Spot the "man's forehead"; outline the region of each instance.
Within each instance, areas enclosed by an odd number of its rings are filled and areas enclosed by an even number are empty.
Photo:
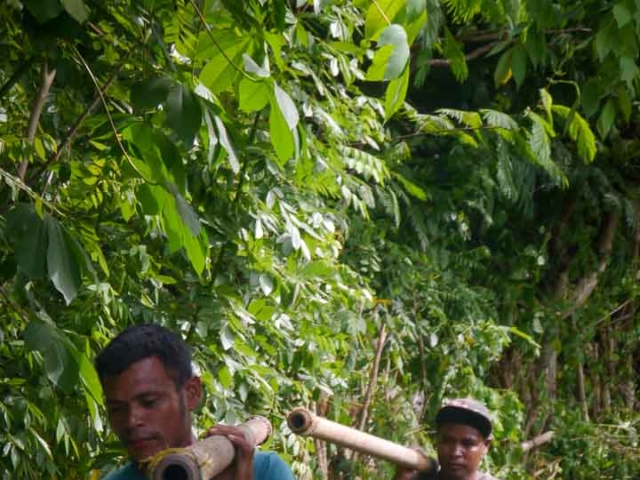
[[[135,395],[139,392],[151,389],[161,389],[167,386],[173,386],[174,381],[161,362],[157,357],[147,357],[132,364],[125,370],[119,374],[107,376],[104,380],[105,395],[111,394],[119,396],[126,393]]]

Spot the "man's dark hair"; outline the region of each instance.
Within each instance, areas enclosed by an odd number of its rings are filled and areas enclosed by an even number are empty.
[[[118,375],[128,369],[132,364],[144,359],[155,356],[161,361],[165,369],[173,379],[179,389],[187,380],[193,376],[191,361],[191,351],[181,337],[168,329],[157,324],[142,324],[127,328],[112,340],[97,357],[95,363],[97,372],[103,384],[106,377]]]

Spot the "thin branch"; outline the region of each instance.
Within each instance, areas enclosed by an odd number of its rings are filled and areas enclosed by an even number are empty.
[[[521,443],[521,448],[523,452],[527,452],[551,441],[554,437],[554,431],[548,431],[544,433],[537,436],[530,440]]]
[[[29,143],[33,143],[36,133],[42,111],[48,95],[56,75],[56,70],[49,71],[48,66],[48,62],[45,56],[43,60],[42,71],[42,81],[40,89],[33,106],[30,117],[27,132],[27,139]],[[18,169],[18,175],[21,180],[24,180],[28,165],[28,159],[24,159]]]
[[[414,132],[414,133],[396,136],[395,139],[402,139],[415,137],[422,136],[435,135],[465,131],[492,130],[505,129],[504,127],[493,125],[485,125],[477,127],[463,127],[448,129],[436,130],[428,132]]]
[[[457,40],[463,42],[480,42],[496,40],[504,40],[508,38],[508,31],[503,29],[504,30],[497,30],[472,33],[455,38]],[[541,32],[547,34],[583,33],[590,33],[594,30],[590,28],[579,26],[578,27],[574,27],[562,29],[546,29]]]
[[[380,326],[377,342],[375,355],[364,400],[359,423],[358,429],[362,431],[365,429],[369,416],[369,409],[374,392],[376,387],[380,361],[386,337],[386,332],[384,323]]]
[[[478,48],[465,55],[465,61],[469,61],[478,58],[486,53],[490,51],[496,46],[502,42],[499,41],[495,41]],[[429,59],[429,65],[433,67],[448,67],[452,64],[450,59]]]
[[[63,152],[69,145],[84,121],[100,103],[101,98],[116,80],[117,76],[123,67],[130,54],[129,52],[124,58],[117,70],[113,72],[111,76],[98,91],[90,105],[86,108],[76,120],[68,132],[66,137],[59,145],[55,153],[50,156],[46,163],[39,168],[35,176],[38,176],[53,164],[58,161]]]
[[[78,50],[74,46],[73,51],[88,73],[94,84],[104,108],[110,125],[114,134],[115,139],[122,153],[133,169],[148,183],[154,185],[158,184],[147,179],[138,168],[128,154],[123,145],[107,104],[104,94],[101,90],[97,80],[90,68]]]
[[[386,337],[385,323],[383,322],[380,327],[377,340],[375,356],[371,370],[363,404],[361,411],[360,419],[358,427],[359,431],[364,431],[369,418],[369,409],[371,402],[377,383],[380,361]],[[351,460],[357,462],[358,452],[354,451]]]

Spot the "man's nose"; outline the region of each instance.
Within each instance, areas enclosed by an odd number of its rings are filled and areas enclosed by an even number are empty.
[[[452,454],[455,457],[459,457],[463,456],[463,446],[460,444],[455,444],[453,449]]]
[[[143,420],[142,413],[141,409],[135,406],[136,405],[131,405],[128,410],[127,422],[127,426],[129,429],[137,427],[143,424]]]

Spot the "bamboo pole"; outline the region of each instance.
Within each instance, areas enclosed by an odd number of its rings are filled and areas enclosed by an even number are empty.
[[[435,460],[418,451],[335,422],[317,416],[305,408],[300,407],[291,411],[287,420],[289,427],[293,433],[327,441],[366,454],[389,461],[404,468],[421,471],[434,471],[438,468]]]

